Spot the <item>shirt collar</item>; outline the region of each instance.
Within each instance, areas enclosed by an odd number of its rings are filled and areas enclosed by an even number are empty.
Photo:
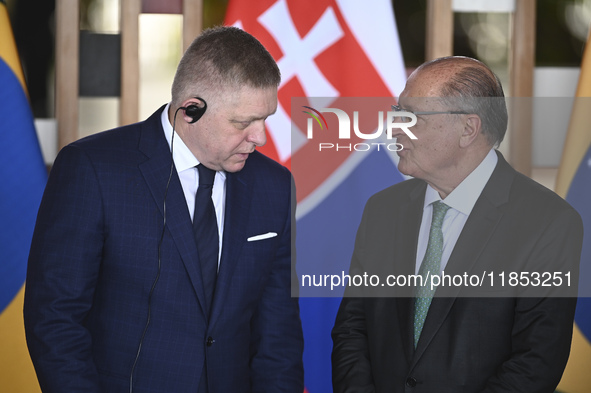
[[[168,117],[168,113],[170,106],[169,102],[164,109],[161,116],[161,121],[162,125],[168,145],[171,147],[171,141],[172,139],[174,144],[173,153],[173,159],[178,172],[181,172],[188,169],[196,167],[199,163],[199,162],[176,132],[173,139],[172,137],[173,133],[173,128]]]
[[[498,161],[497,153],[492,148],[483,160],[444,200],[445,204],[458,211],[466,215],[469,215],[495,168]],[[425,207],[436,201],[441,200],[438,192],[429,185],[426,190],[424,206]]]
[[[175,131],[174,141],[173,158],[176,169],[177,167],[177,172],[181,172],[189,169],[193,169],[201,163],[194,155]],[[171,146],[171,141],[173,132],[173,128],[168,117],[168,112],[170,107],[170,103],[168,103],[161,114],[161,121],[162,125],[168,145]],[[224,178],[225,178],[225,171],[216,171]]]

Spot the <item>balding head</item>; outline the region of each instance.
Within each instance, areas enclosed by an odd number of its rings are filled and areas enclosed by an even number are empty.
[[[427,78],[436,81],[432,86],[438,96],[452,108],[476,114],[481,118],[483,132],[492,146],[498,146],[503,139],[507,128],[508,118],[503,89],[500,80],[484,63],[472,58],[457,56],[452,56],[433,60],[423,64],[414,71],[410,78]]]
[[[494,73],[482,63],[473,59],[462,57],[447,57],[428,62],[421,66],[411,74],[398,100],[400,108],[415,114],[417,120],[412,129],[418,139],[410,139],[404,132],[392,133],[403,147],[398,153],[399,159],[398,168],[401,173],[425,180],[429,184],[444,198],[458,186],[482,161],[494,145],[498,145],[503,138],[507,124],[507,112],[502,87]]]

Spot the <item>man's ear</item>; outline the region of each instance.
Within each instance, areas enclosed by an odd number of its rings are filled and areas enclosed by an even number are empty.
[[[183,111],[183,117],[185,121],[191,124],[196,122],[202,117],[205,112],[207,108],[207,103],[202,98],[198,97],[194,97],[183,102],[183,106],[181,108]]]
[[[467,114],[465,118],[463,125],[463,129],[460,138],[460,147],[464,148],[469,146],[475,141],[478,136],[482,131],[482,124],[481,120],[479,116],[475,114]]]

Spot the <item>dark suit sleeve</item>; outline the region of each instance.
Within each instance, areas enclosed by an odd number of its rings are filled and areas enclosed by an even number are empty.
[[[338,393],[370,393],[375,391],[371,370],[371,364],[369,358],[369,351],[363,305],[363,299],[344,297],[341,303],[332,333],[333,342],[332,363],[333,392]]]
[[[489,379],[483,393],[504,393],[523,391],[534,393],[553,393],[560,380],[569,356],[570,350],[576,301],[575,297],[521,297],[516,299],[515,313],[512,334],[512,355],[501,366],[493,377]],[[571,271],[571,286],[576,290],[578,282],[578,269],[582,244],[583,230],[581,219],[574,210],[568,209],[555,219],[536,243],[530,259],[532,270],[553,272],[561,271]]]
[[[348,287],[338,311],[334,327],[332,331],[333,348],[332,355],[332,376],[334,393],[370,393],[375,391],[369,355],[369,349],[366,325],[364,302],[363,298],[354,296],[352,287]],[[350,269],[350,275],[363,275],[358,256],[363,253],[367,211],[367,205],[358,231]]]
[[[95,172],[87,156],[78,148],[70,146],[62,150],[55,162],[40,207],[29,256],[24,309],[24,317],[28,347],[43,393],[74,391],[99,392],[98,374],[92,358],[90,334],[84,326],[85,317],[92,305],[95,286],[99,272],[103,239],[101,193]]]
[[[300,393],[304,391],[303,376],[303,336],[299,314],[298,300],[297,296],[292,297],[291,290],[294,279],[298,281],[295,271],[295,263],[292,263],[292,221],[295,214],[295,194],[290,195],[293,185],[287,185],[288,191],[285,200],[287,214],[284,228],[282,233],[278,234],[281,238],[281,244],[277,252],[274,263],[252,322],[251,347],[252,358],[251,363],[251,376],[252,392],[281,392]]]

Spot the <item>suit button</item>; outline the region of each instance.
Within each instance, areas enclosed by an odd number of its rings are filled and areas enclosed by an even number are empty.
[[[417,381],[414,377],[410,377],[406,379],[406,385],[409,387],[415,387],[417,383]]]
[[[209,347],[211,347],[215,341],[211,336],[209,336],[206,341],[206,345]]]

